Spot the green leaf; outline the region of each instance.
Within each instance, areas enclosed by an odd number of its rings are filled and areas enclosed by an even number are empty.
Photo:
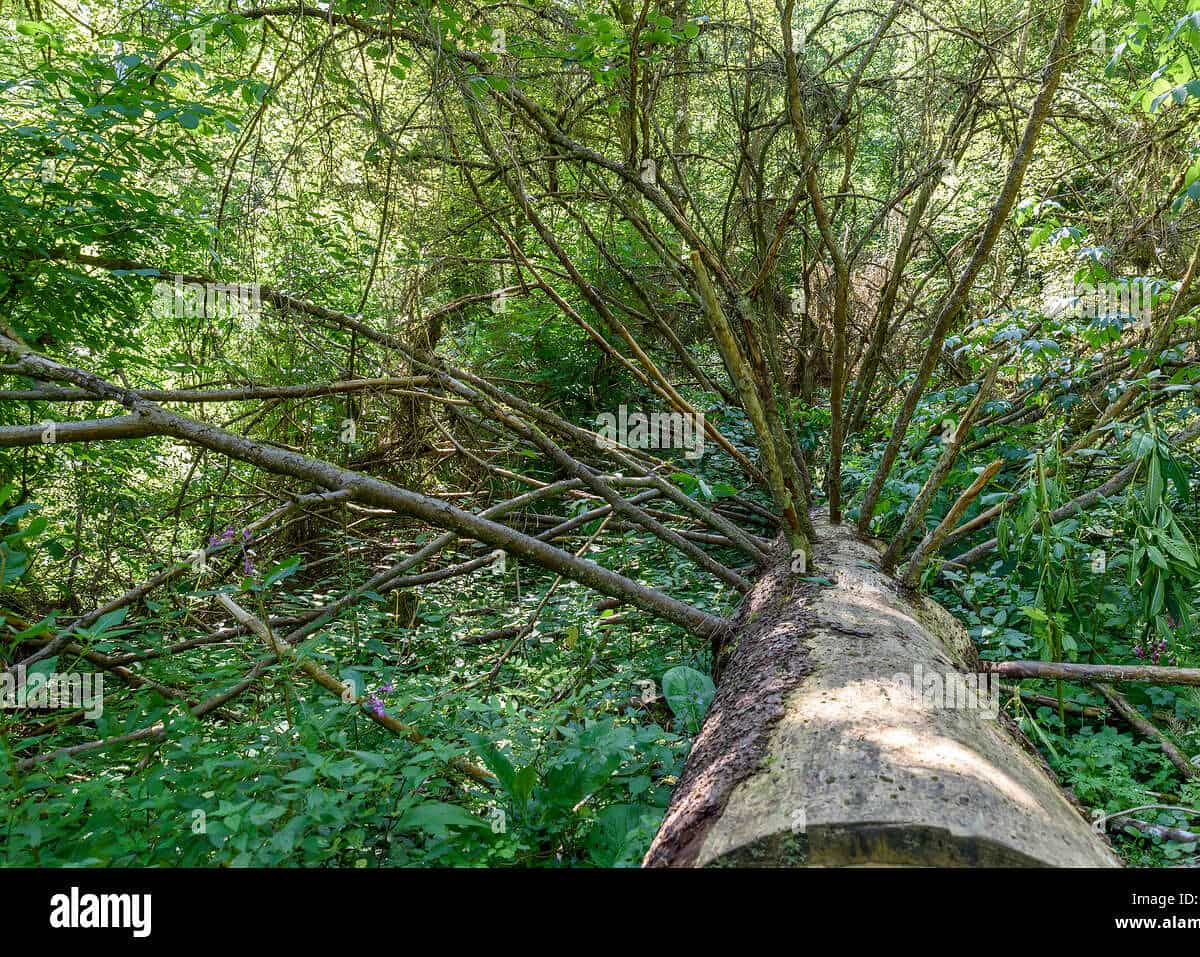
[[[1182,501],[1190,501],[1190,484],[1188,474],[1180,465],[1173,456],[1165,453],[1162,457],[1163,470],[1176,489],[1176,493]]]
[[[572,761],[551,769],[543,778],[547,801],[558,806],[571,808],[597,790],[608,780],[621,764],[622,755],[611,751],[589,760],[585,758]]]
[[[1162,500],[1164,488],[1163,478],[1156,455],[1151,455],[1145,493],[1145,505],[1148,512],[1153,512]]]
[[[645,807],[633,804],[616,804],[604,808],[597,814],[595,823],[587,838],[587,844],[592,862],[601,867],[611,867],[627,862],[634,865],[636,860],[630,860],[630,854],[636,854],[639,849],[637,837],[644,818],[648,816]]]
[[[294,555],[276,565],[269,571],[262,584],[262,588],[267,588],[279,581],[283,580],[293,575],[299,570],[302,558],[298,555]]]
[[[1189,543],[1183,539],[1165,535],[1160,536],[1159,541],[1163,548],[1179,561],[1194,568],[1198,566],[1197,558]]]
[[[479,734],[467,734],[466,739],[480,756],[486,766],[496,777],[505,791],[511,796],[515,798],[519,789],[516,770],[510,761],[491,741]]]
[[[17,20],[16,27],[17,32],[25,36],[31,37],[39,35],[48,35],[53,33],[53,28],[47,23],[37,21]]]
[[[446,837],[450,828],[469,828],[490,830],[490,824],[485,820],[454,805],[437,801],[428,801],[408,810],[397,822],[397,827],[404,829],[418,829],[437,837]]]
[[[512,796],[519,805],[527,803],[532,794],[538,778],[535,765],[531,764],[518,771],[515,776],[513,782]]]
[[[1151,618],[1159,614],[1162,610],[1164,602],[1165,582],[1165,578],[1161,575],[1155,575],[1156,585],[1153,594],[1149,614]]]
[[[715,695],[715,686],[708,676],[692,668],[685,666],[678,666],[667,671],[663,676],[662,685],[663,694],[673,713],[692,734],[698,731],[704,714]]]

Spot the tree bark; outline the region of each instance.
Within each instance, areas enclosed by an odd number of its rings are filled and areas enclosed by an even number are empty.
[[[938,701],[911,692],[914,675],[949,677],[979,671],[966,630],[936,603],[904,588],[879,570],[879,549],[821,518],[817,526],[816,563],[832,588],[793,574],[786,560],[765,575],[747,597],[734,623],[737,643],[659,832],[645,859],[645,866],[994,865],[1118,866],[1117,859],[1059,788],[1031,746],[994,710],[999,699]]]

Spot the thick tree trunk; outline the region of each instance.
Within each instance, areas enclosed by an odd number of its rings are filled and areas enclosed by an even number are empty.
[[[996,709],[998,697],[966,695],[965,674],[978,671],[971,642],[962,626],[934,601],[906,590],[879,569],[879,551],[849,530],[819,521],[815,573],[834,582],[832,587],[804,580],[784,562],[765,575],[747,597],[736,621],[735,648],[660,830],[645,859],[646,866],[727,865],[998,865],[1117,866],[1118,859],[1061,791],[1036,753]],[[930,691],[935,681],[960,692],[953,698]]]

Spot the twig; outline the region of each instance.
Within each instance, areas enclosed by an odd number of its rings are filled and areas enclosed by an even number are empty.
[[[347,686],[309,659],[301,657],[295,649],[280,642],[271,630],[259,618],[242,608],[226,594],[220,593],[216,596],[219,603],[241,624],[262,638],[278,659],[291,661],[315,682],[345,700]],[[389,715],[377,712],[369,707],[364,696],[360,695],[353,700],[363,714],[376,723],[414,743],[422,743],[427,739],[418,731]],[[449,760],[450,765],[478,781],[489,784],[494,783],[494,777],[487,771],[461,757],[454,757]]]
[[[1200,669],[1196,669],[1143,665],[1132,666],[1083,664],[1060,662],[1018,660],[1014,661],[981,661],[980,666],[984,672],[996,673],[1011,679],[1033,678],[1091,683],[1099,681],[1113,682],[1140,681],[1154,684],[1200,686]]]
[[[1000,458],[991,462],[969,487],[962,493],[938,526],[928,533],[913,552],[909,559],[902,579],[906,585],[915,587],[924,566],[937,551],[942,540],[958,522],[962,515],[990,480],[1000,469],[1003,463]]]
[[[1124,718],[1134,730],[1158,744],[1163,753],[1176,767],[1185,778],[1193,779],[1200,776],[1200,770],[1185,757],[1163,732],[1139,713],[1127,699],[1110,686],[1101,682],[1095,682],[1094,687],[1108,701],[1112,708]]]

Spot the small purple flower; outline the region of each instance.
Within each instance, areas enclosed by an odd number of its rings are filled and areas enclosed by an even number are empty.
[[[246,554],[243,560],[243,570],[246,575],[253,575],[255,570],[252,555]]]
[[[248,527],[242,530],[241,537],[243,542],[249,544],[252,539],[252,535]]]
[[[380,690],[382,693],[389,694],[394,692],[394,687],[390,681],[382,685]]]
[[[210,537],[210,547],[216,547],[222,545],[227,544],[233,540],[236,534],[232,527],[227,527],[223,532],[218,535],[214,535]]]
[[[367,701],[367,708],[371,711],[378,717],[382,718],[384,715],[384,702],[375,695],[370,695]]]

